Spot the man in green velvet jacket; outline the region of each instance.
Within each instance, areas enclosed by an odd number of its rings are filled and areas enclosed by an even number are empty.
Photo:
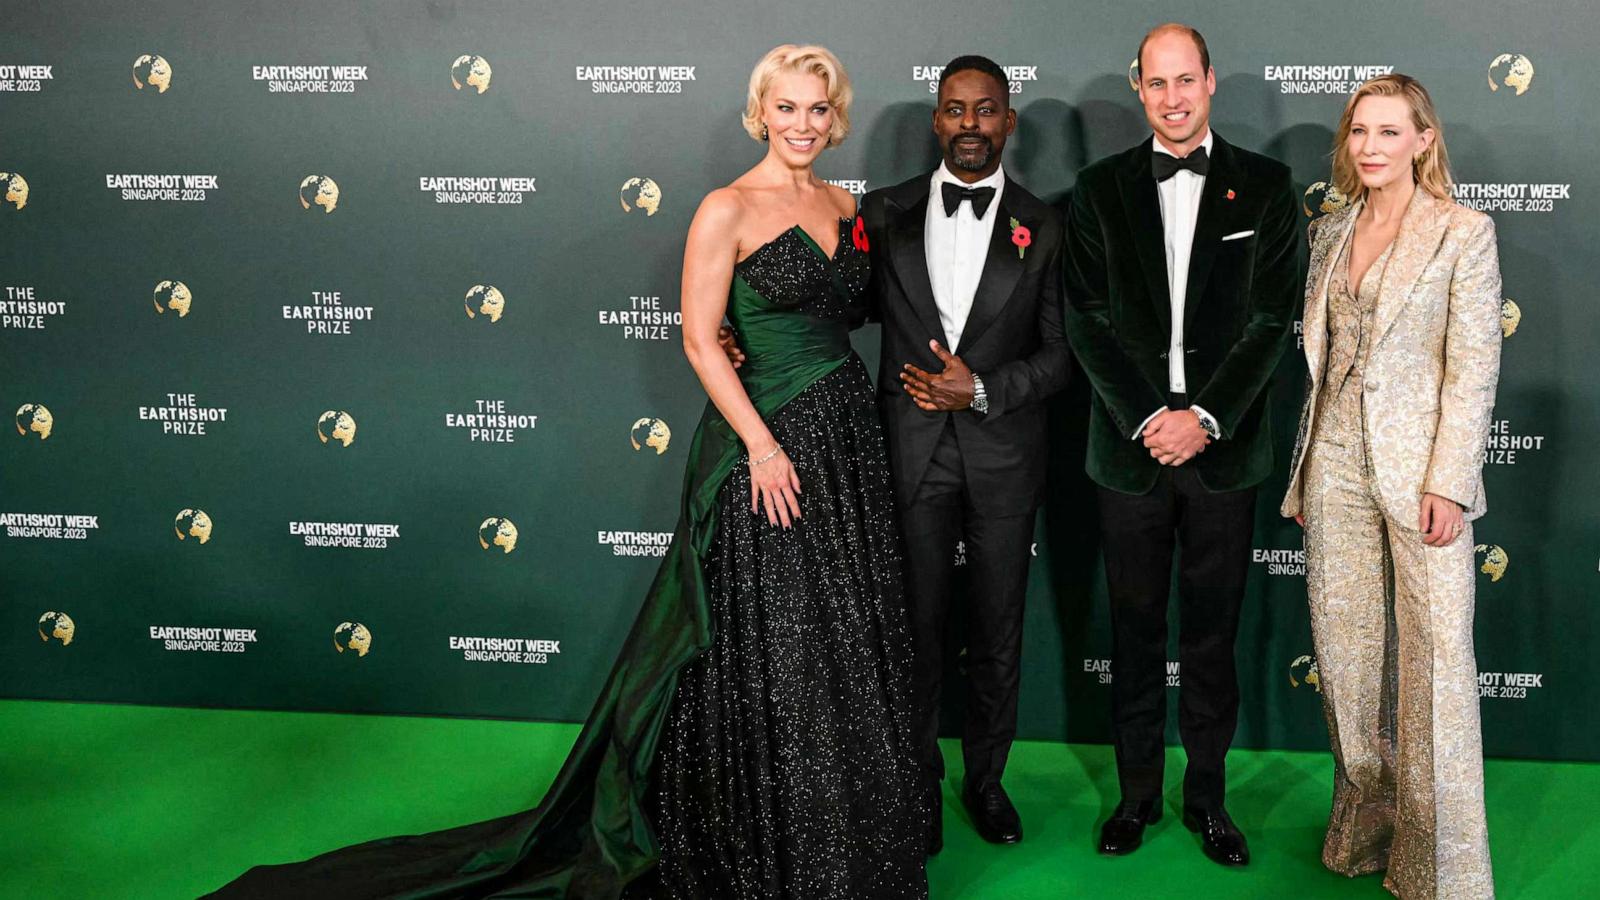
[[[1248,845],[1223,808],[1226,753],[1237,723],[1238,692],[1233,646],[1250,558],[1256,488],[1273,467],[1266,387],[1286,345],[1301,289],[1297,207],[1287,166],[1225,142],[1208,127],[1215,77],[1203,37],[1186,25],[1162,25],[1151,31],[1140,46],[1136,86],[1154,135],[1129,150],[1094,163],[1079,173],[1072,197],[1065,255],[1068,339],[1093,387],[1087,469],[1099,489],[1103,552],[1112,611],[1114,732],[1122,801],[1101,830],[1100,852],[1117,855],[1133,851],[1161,812],[1168,606],[1174,550],[1181,546],[1179,585],[1181,624],[1179,726],[1189,760],[1184,780],[1184,823],[1201,833],[1206,855],[1228,866],[1248,863]]]

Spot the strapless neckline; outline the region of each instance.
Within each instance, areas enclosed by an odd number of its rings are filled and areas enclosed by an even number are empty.
[[[838,217],[839,228],[838,241],[832,255],[827,254],[820,245],[800,224],[796,223],[759,247],[743,259],[737,262],[735,268],[741,267],[750,262],[773,246],[777,245],[787,238],[796,238],[801,240],[814,252],[826,262],[833,263],[837,261],[847,239],[846,224],[855,222],[853,217]]]

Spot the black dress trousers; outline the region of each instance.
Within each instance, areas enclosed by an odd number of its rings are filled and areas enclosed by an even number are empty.
[[[1167,681],[1168,609],[1174,553],[1179,557],[1179,730],[1188,758],[1183,794],[1186,805],[1202,809],[1222,806],[1225,792],[1225,756],[1236,729],[1239,698],[1234,652],[1240,610],[1250,560],[1256,488],[1215,493],[1205,488],[1192,466],[1164,467],[1153,489],[1140,496],[1099,488],[1102,540],[1113,628],[1112,686],[1115,748],[1122,796],[1125,801],[1159,800],[1162,792]]]
[[[1023,611],[1035,518],[1034,512],[1005,515],[986,514],[975,508],[954,425],[947,422],[924,475],[901,518],[906,550],[906,602],[913,635],[913,690],[921,713],[913,740],[930,783],[944,778],[943,760],[937,744],[946,621],[955,594],[957,541],[964,540],[968,571],[970,624],[966,633],[968,693],[962,743],[967,785],[974,788],[1000,781],[1016,731]]]

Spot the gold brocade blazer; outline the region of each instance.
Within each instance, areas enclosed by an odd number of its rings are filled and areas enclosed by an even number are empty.
[[[1416,529],[1423,493],[1433,493],[1459,502],[1468,521],[1487,511],[1481,471],[1498,378],[1501,349],[1501,284],[1494,225],[1489,216],[1428,194],[1419,187],[1403,216],[1380,286],[1372,334],[1363,368],[1363,417],[1371,460],[1384,512],[1396,525]],[[1301,468],[1314,435],[1327,349],[1327,290],[1332,269],[1353,233],[1361,202],[1311,223],[1311,251],[1303,317],[1304,349],[1308,366],[1308,384],[1282,514],[1290,517],[1303,512]]]

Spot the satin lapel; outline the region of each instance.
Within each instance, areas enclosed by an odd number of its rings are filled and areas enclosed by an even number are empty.
[[[1205,292],[1222,235],[1229,222],[1224,208],[1226,192],[1237,187],[1237,170],[1231,146],[1219,137],[1214,138],[1211,165],[1203,187],[1191,248],[1186,283],[1184,318],[1185,334],[1197,310],[1205,301]]]
[[[1355,221],[1362,208],[1359,200],[1349,211],[1344,221],[1335,229],[1319,229],[1317,244],[1312,253],[1317,256],[1316,266],[1310,270],[1311,277],[1316,279],[1317,289],[1307,301],[1302,318],[1302,331],[1308,368],[1314,385],[1321,385],[1326,347],[1326,324],[1327,294],[1334,268],[1353,232]]]
[[[960,348],[951,348],[954,354],[973,345],[1008,302],[1024,269],[1024,258],[1018,255],[1018,249],[1011,241],[1011,213],[1005,202],[1006,195],[1003,191],[992,229],[986,259],[966,322],[963,327]],[[1041,224],[1036,221],[1023,221],[1019,218],[1018,223],[1032,232]]]
[[[908,303],[927,329],[948,348],[948,343],[934,298],[927,267],[925,235],[928,194],[923,190],[918,201],[900,208],[891,227],[891,256],[897,277]]]
[[[1164,332],[1171,332],[1171,304],[1167,278],[1167,265],[1159,197],[1150,162],[1150,150],[1147,142],[1131,151],[1132,159],[1121,171],[1120,190],[1129,230],[1138,255],[1151,302],[1155,307]]]
[[[1376,314],[1375,345],[1382,340],[1397,319],[1425,266],[1434,257],[1443,238],[1448,221],[1442,202],[1418,189],[1404,215],[1389,260],[1381,277]]]

